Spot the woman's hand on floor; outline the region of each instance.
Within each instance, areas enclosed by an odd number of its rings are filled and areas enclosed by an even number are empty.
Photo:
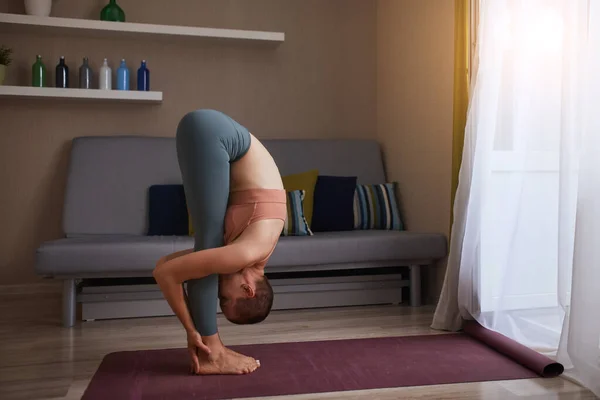
[[[188,332],[187,336],[188,350],[190,355],[191,361],[191,368],[194,373],[198,375],[200,367],[199,362],[198,351],[201,351],[209,355],[211,351],[208,346],[203,343],[201,335],[197,332]]]

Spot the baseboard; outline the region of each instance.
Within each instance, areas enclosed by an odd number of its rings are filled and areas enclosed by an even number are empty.
[[[0,285],[0,295],[13,295],[17,296],[22,295],[51,294],[55,294],[60,295],[62,291],[62,281],[51,280],[47,281],[35,282],[30,283],[16,284]]]

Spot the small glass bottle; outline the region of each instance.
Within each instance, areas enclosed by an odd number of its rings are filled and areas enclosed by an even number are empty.
[[[150,91],[150,72],[146,64],[146,60],[142,60],[141,65],[137,72],[137,91]]]
[[[119,67],[117,71],[117,90],[121,90],[125,91],[129,90],[130,81],[129,70],[126,64],[126,63],[125,59],[122,59]]]
[[[99,89],[104,90],[112,90],[112,70],[109,66],[106,58],[104,58],[103,63],[100,69],[99,78]]]
[[[65,63],[65,57],[61,56],[58,64],[56,67],[56,73],[55,86],[58,88],[69,88],[69,71],[68,67]]]
[[[93,76],[91,67],[89,66],[89,62],[88,57],[83,57],[83,63],[79,69],[79,88],[84,89],[90,89],[92,85],[92,80]]]
[[[42,60],[42,56],[37,54],[36,61],[32,67],[32,87],[46,87],[46,68]]]

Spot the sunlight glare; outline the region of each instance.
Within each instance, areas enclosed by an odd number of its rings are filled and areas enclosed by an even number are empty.
[[[558,11],[552,7],[548,7],[540,12],[527,14],[527,17],[519,20],[511,19],[509,13],[498,15],[494,28],[494,37],[501,48],[527,54],[548,55],[555,55],[561,52],[563,43],[563,21]]]

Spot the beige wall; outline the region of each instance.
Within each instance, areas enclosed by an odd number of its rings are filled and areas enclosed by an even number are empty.
[[[450,213],[453,40],[453,0],[178,0],[176,6],[163,11],[164,0],[120,0],[129,21],[283,31],[287,40],[277,48],[230,46],[189,40],[151,41],[97,39],[71,36],[3,35],[0,41],[16,49],[15,59],[6,83],[24,85],[29,83],[29,71],[36,54],[42,54],[51,72],[60,55],[65,55],[73,73],[84,55],[90,57],[96,72],[103,57],[109,57],[115,70],[118,59],[125,57],[133,71],[142,58],[148,59],[153,89],[164,91],[165,100],[161,106],[152,106],[67,102],[0,100],[0,225],[0,284],[36,281],[32,266],[35,249],[41,241],[59,237],[63,195],[70,139],[80,135],[130,134],[172,136],[178,119],[188,110],[205,106],[220,109],[240,120],[261,138],[378,138],[383,145],[389,178],[399,182],[403,214],[410,230],[448,232]],[[92,0],[62,0],[55,2],[54,16],[96,18],[103,2]],[[426,291],[430,301],[438,295],[444,273],[442,264],[426,277]],[[0,1],[0,12],[23,12],[22,0]]]
[[[378,62],[377,74],[378,124],[377,135],[384,148],[388,177],[399,182],[399,193],[407,226],[411,230],[449,233],[452,135],[454,2],[449,0],[378,0],[377,32]],[[426,294],[430,302],[438,296],[443,280],[445,262],[441,262],[435,270],[429,271],[425,279]]]
[[[89,37],[3,34],[0,42],[15,48],[15,61],[9,72],[6,84],[27,85],[36,53],[42,55],[52,72],[60,55],[64,55],[73,73],[78,68],[84,55],[90,57],[97,73],[102,58],[108,57],[115,69],[119,58],[126,58],[133,71],[141,59],[147,59],[151,73],[151,88],[164,91],[164,104],[157,106],[65,102],[0,100],[0,284],[31,282],[37,279],[33,271],[34,251],[41,241],[61,237],[62,202],[70,140],[75,136],[121,134],[171,136],[180,117],[187,111],[201,107],[217,108],[230,114],[247,126],[260,138],[370,138],[376,135],[376,2],[361,0],[182,0],[171,2],[162,0],[120,0],[129,21],[279,31],[286,32],[286,41],[277,48],[234,47],[191,40],[150,41],[93,39]],[[97,18],[103,0],[61,0],[55,2],[54,16]],[[0,4],[0,12],[23,12],[23,0],[2,0]]]

